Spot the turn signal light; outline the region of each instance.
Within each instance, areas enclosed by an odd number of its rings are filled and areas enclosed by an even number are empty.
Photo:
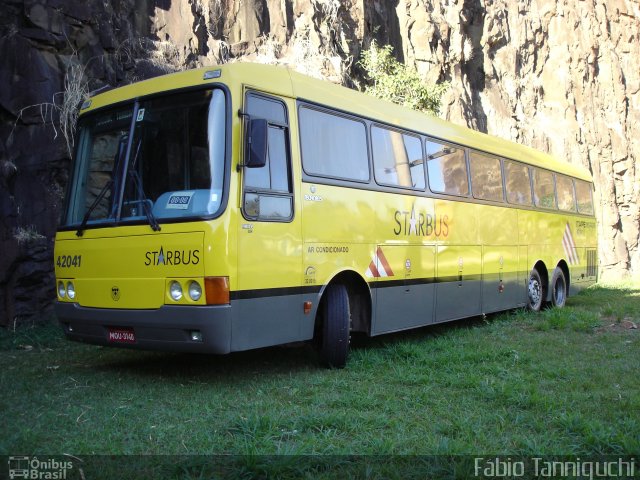
[[[204,281],[205,287],[205,296],[207,305],[221,305],[230,303],[230,296],[229,277],[205,277]]]

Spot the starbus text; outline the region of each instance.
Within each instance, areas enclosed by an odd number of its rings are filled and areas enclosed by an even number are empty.
[[[395,211],[394,218],[396,225],[393,231],[396,236],[403,235],[429,237],[433,236],[438,237],[447,237],[449,233],[449,219],[448,215],[442,215],[426,213],[416,213],[415,210],[410,211]]]

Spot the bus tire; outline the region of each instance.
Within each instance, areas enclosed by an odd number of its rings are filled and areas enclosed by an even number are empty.
[[[566,279],[564,273],[560,267],[556,267],[553,274],[551,282],[551,303],[553,307],[561,308],[565,305],[567,297],[567,284]]]
[[[533,268],[530,274],[527,287],[528,305],[529,310],[534,311],[540,311],[544,303],[546,296],[546,286],[543,282],[541,277],[537,269]]]
[[[350,312],[348,292],[345,286],[341,284],[331,284],[327,287],[323,304],[323,314],[322,335],[320,349],[320,359],[323,364],[330,368],[343,368],[346,364],[349,349],[350,331]]]

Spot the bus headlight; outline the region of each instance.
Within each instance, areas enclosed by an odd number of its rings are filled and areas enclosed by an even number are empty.
[[[67,285],[66,291],[68,298],[72,300],[74,299],[76,295],[75,288],[72,282],[68,282]]]
[[[189,296],[193,301],[197,301],[201,298],[202,294],[202,289],[198,282],[194,281],[190,281],[188,290]]]
[[[175,301],[179,301],[182,297],[183,295],[182,288],[179,282],[173,280],[170,284],[169,291],[171,298]]]
[[[58,294],[60,298],[65,298],[66,294],[66,290],[63,282],[59,280],[58,285]]]

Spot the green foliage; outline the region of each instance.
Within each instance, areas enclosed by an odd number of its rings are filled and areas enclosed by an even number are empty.
[[[600,325],[600,319],[598,313],[587,311],[576,311],[560,309],[548,309],[540,314],[540,321],[536,324],[536,328],[543,331],[553,330],[568,329],[585,332],[591,332]]]
[[[122,478],[122,461],[126,461],[127,478],[320,478],[472,478],[473,466],[452,477],[449,459],[486,452],[500,452],[510,455],[630,455],[640,451],[640,419],[631,413],[640,411],[639,331],[629,325],[640,323],[640,285],[595,286],[569,298],[566,308],[531,312],[520,310],[373,338],[355,337],[348,367],[342,370],[322,369],[310,348],[271,348],[220,356],[188,355],[106,348],[66,341],[57,325],[0,330],[0,410],[4,413],[0,431],[0,451],[7,456],[16,452],[70,453],[77,456],[95,454],[82,465],[87,478]],[[626,318],[619,325],[610,318],[618,313]],[[111,454],[142,455],[112,459]]]
[[[417,71],[397,61],[392,54],[393,48],[389,45],[379,47],[374,41],[368,50],[364,51],[359,65],[363,67],[372,83],[365,88],[365,92],[376,97],[417,110],[438,116],[442,97],[450,86],[448,82],[432,85],[426,84]]]

